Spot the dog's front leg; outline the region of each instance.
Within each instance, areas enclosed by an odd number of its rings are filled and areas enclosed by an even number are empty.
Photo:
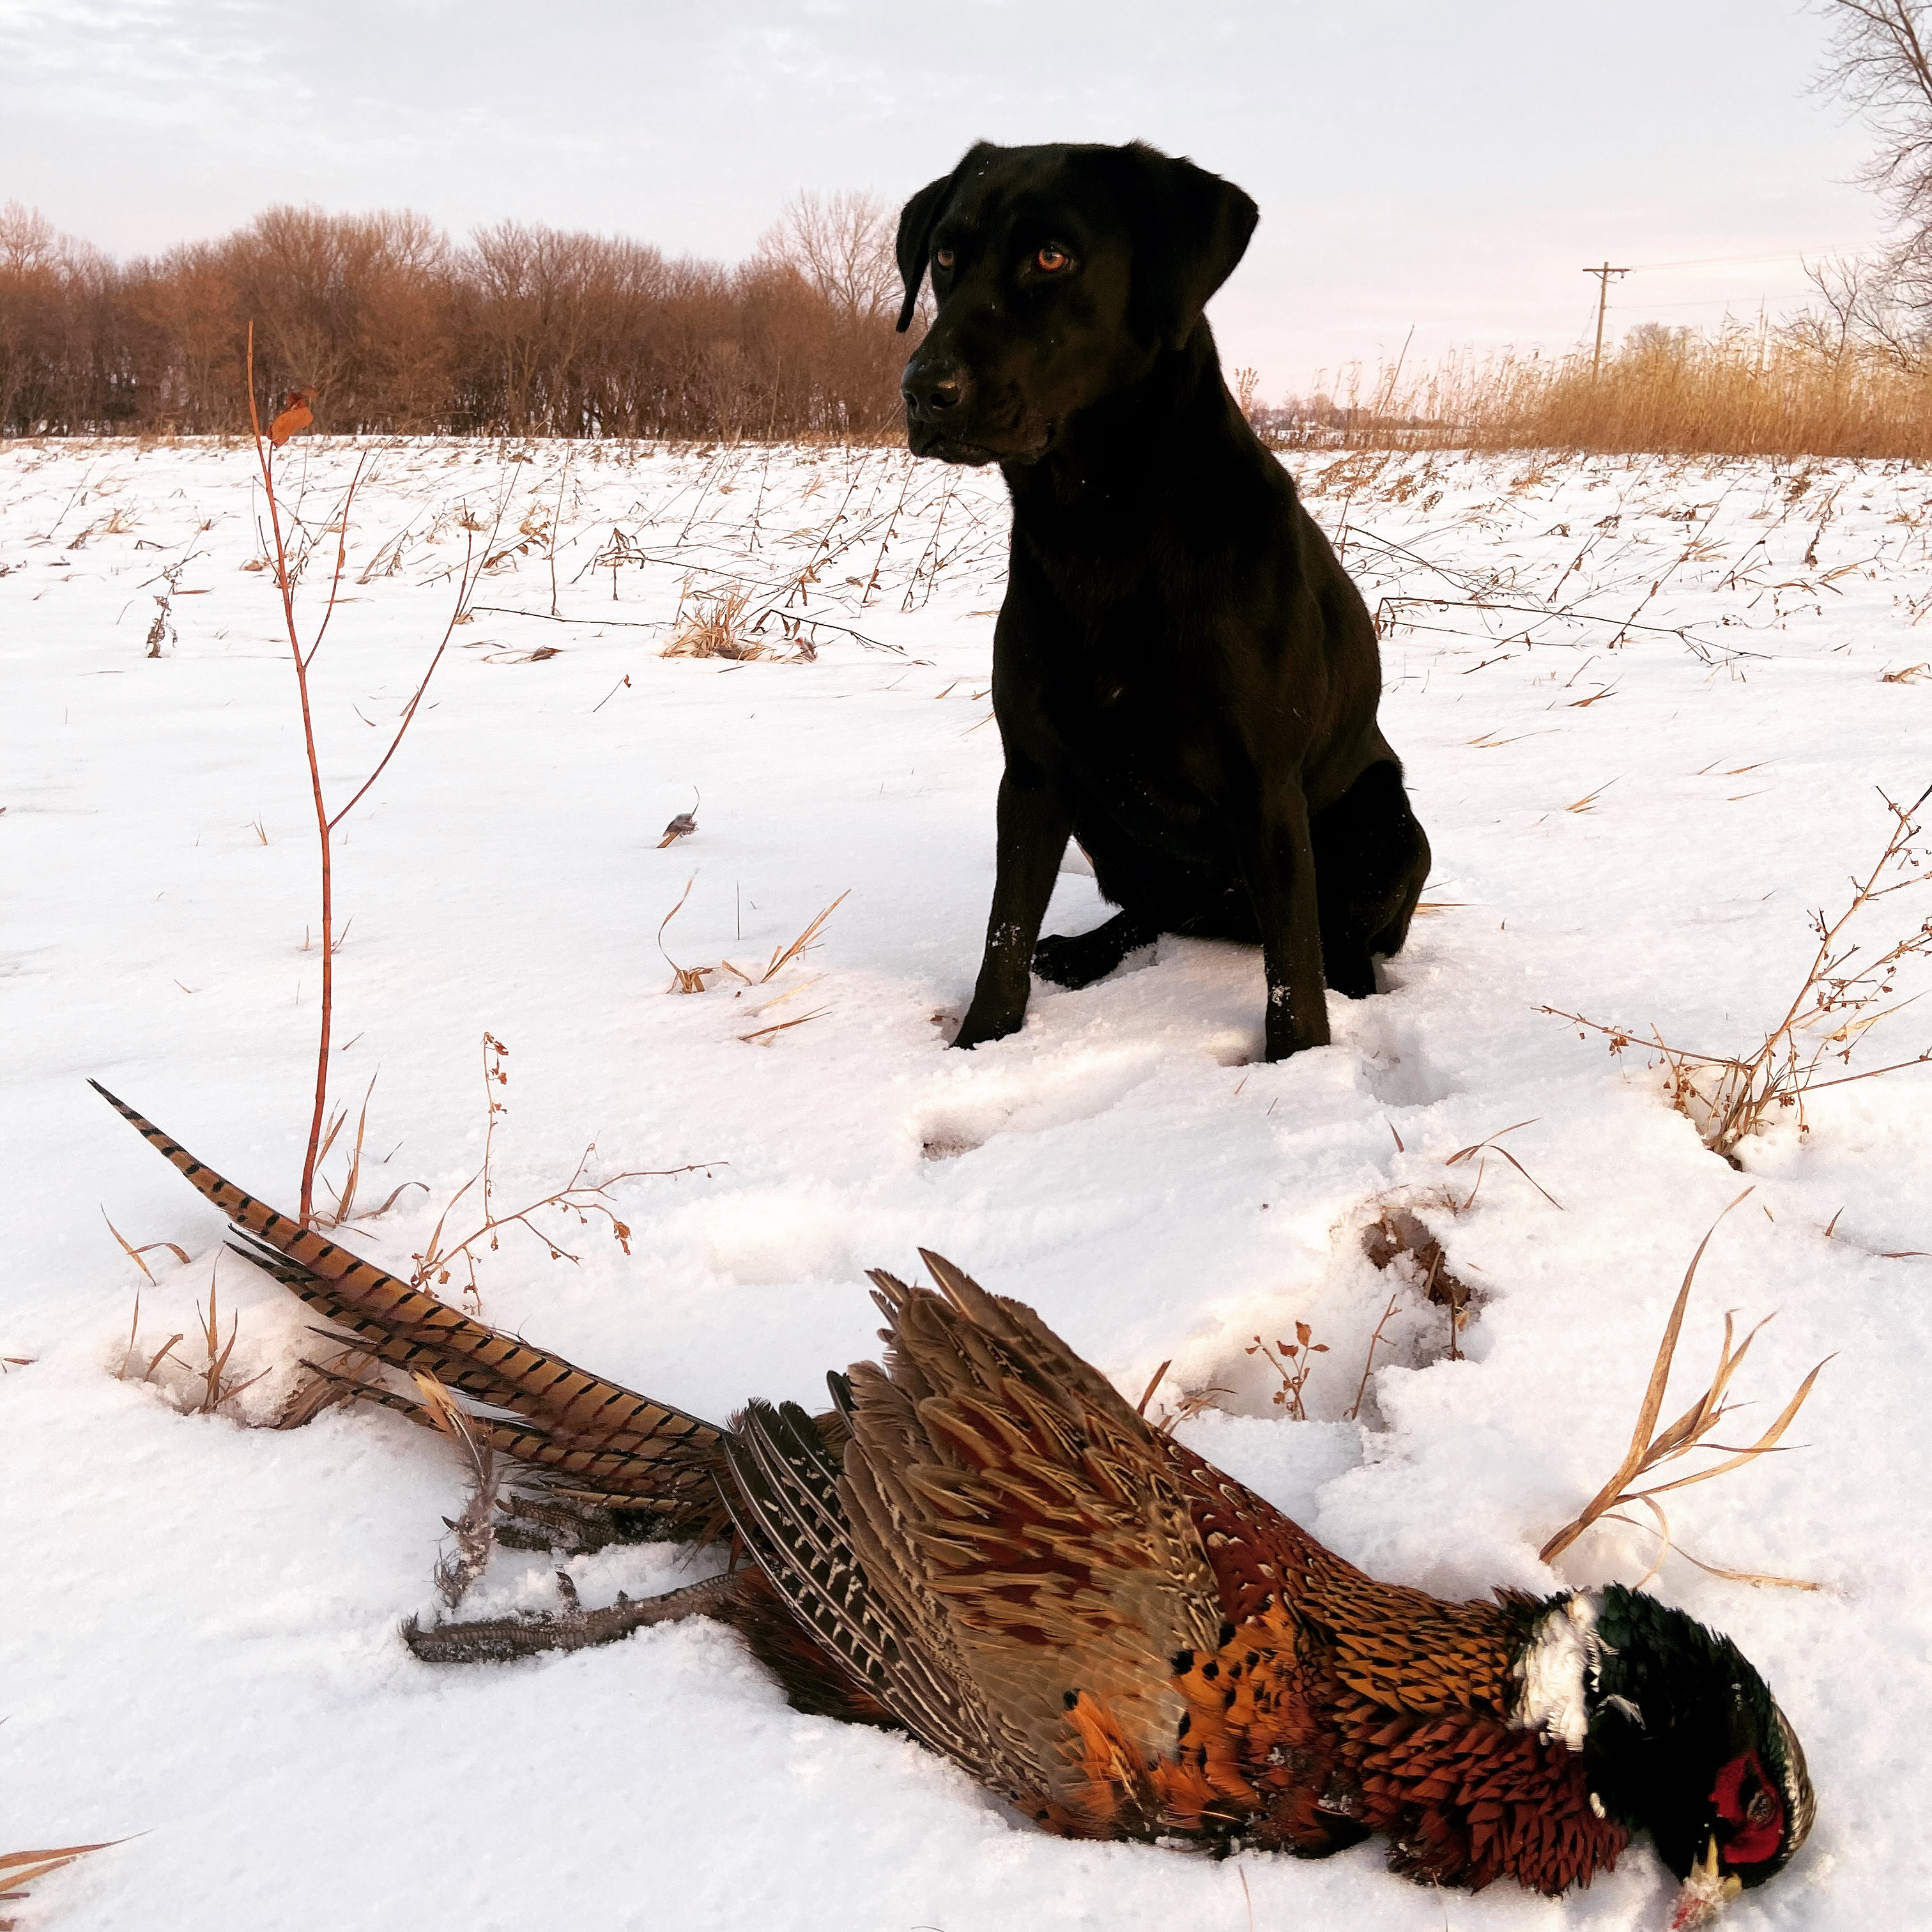
[[[1264,1025],[1264,1058],[1271,1062],[1330,1041],[1321,942],[1316,879],[1306,802],[1298,784],[1281,783],[1262,797],[1258,810],[1237,831],[1237,856],[1262,935],[1268,992]]]
[[[1010,763],[999,787],[997,812],[996,878],[983,956],[972,1001],[952,1046],[968,1048],[1015,1033],[1022,1023],[1030,992],[1030,969],[1038,934],[1072,829],[1071,814],[1043,782]]]

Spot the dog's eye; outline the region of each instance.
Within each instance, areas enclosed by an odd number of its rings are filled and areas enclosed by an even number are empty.
[[[934,266],[943,269],[950,269],[955,265],[956,257],[955,251],[949,248],[940,248],[935,251],[933,258]]]
[[[1050,274],[1058,273],[1070,266],[1071,257],[1066,251],[1054,245],[1049,244],[1039,250],[1035,258],[1036,266],[1043,272]]]

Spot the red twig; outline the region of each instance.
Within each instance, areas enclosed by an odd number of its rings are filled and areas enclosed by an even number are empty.
[[[415,716],[434,673],[448,647],[458,618],[461,616],[476,582],[470,566],[474,552],[473,536],[469,539],[458,598],[443,635],[416,689],[405,708],[392,740],[368,778],[330,822],[332,827],[346,817],[378,778],[395,752]]]
[[[326,607],[313,643],[305,654],[301,644],[278,497],[274,487],[273,445],[264,437],[256,394],[251,321],[248,332],[247,369],[251,426],[270,518],[278,587],[296,677],[320,848],[322,980],[314,1095],[300,1187],[298,1216],[302,1226],[314,1226],[315,1177],[322,1153],[333,1015],[334,961],[336,949],[333,926],[332,833],[372,787],[394,756],[414,718],[477,584],[482,568],[472,538],[466,550],[455,604],[443,635],[381,759],[344,806],[331,816],[326,803],[313,719],[308,673],[334,613],[346,563],[346,534],[353,500],[364,470],[359,460],[337,519],[338,550]],[[488,560],[509,496],[507,484],[482,556]]]
[[[298,1204],[299,1220],[304,1227],[312,1225],[314,1180],[326,1108],[332,1012],[333,984],[332,830],[320,776],[308,678],[308,661],[301,647],[273,472],[273,454],[264,439],[255,393],[252,320],[248,332],[247,370],[251,425],[271,520],[276,575],[298,690],[304,742],[319,838],[321,880],[322,981],[316,1072],[310,1130],[306,1142]]]

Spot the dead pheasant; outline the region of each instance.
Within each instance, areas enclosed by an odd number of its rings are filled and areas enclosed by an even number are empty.
[[[1778,1873],[1804,1841],[1815,1807],[1799,1743],[1758,1674],[1729,1641],[1652,1599],[1618,1587],[1454,1604],[1371,1579],[1143,1418],[1022,1304],[987,1294],[943,1258],[926,1253],[937,1293],[874,1273],[886,1359],[832,1375],[830,1414],[754,1401],[728,1430],[650,1400],[487,1327],[253,1200],[100,1089],[244,1237],[244,1250],[333,1324],[333,1338],[469,1399],[468,1427],[542,1485],[524,1517],[578,1516],[628,1534],[710,1538],[728,1520],[756,1564],[615,1612],[408,1630],[419,1655],[472,1659],[594,1640],[671,1616],[704,1614],[734,1624],[802,1709],[902,1728],[1057,1832],[1084,1838],[1178,1840],[1322,1856],[1382,1832],[1394,1870],[1421,1882],[1479,1887],[1504,1876],[1552,1894],[1606,1869],[1640,1829],[1684,1884],[1673,1927],[1702,1924],[1724,1898]],[[397,1390],[356,1385],[356,1395],[434,1420]]]

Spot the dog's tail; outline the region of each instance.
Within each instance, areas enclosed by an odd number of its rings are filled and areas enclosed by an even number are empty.
[[[479,1322],[257,1201],[194,1156],[134,1109],[92,1080],[89,1084],[148,1140],[209,1202],[228,1216],[238,1239],[230,1245],[283,1282],[333,1325],[328,1337],[348,1350],[435,1382],[484,1408],[470,1409],[464,1418],[477,1441],[539,1473],[546,1486],[582,1505],[655,1514],[670,1535],[706,1538],[724,1520],[718,1490],[727,1432],[676,1408],[644,1396]],[[428,1426],[442,1427],[430,1408],[394,1388],[358,1381],[310,1363],[309,1366],[356,1398],[397,1409]]]

